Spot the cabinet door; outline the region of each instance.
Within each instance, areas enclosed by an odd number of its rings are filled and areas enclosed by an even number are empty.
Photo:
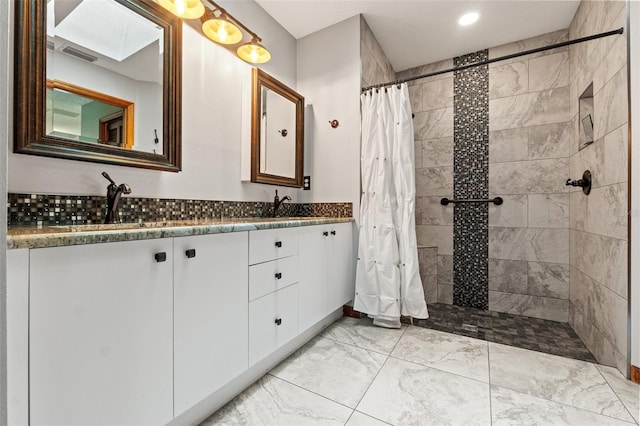
[[[353,250],[352,231],[352,223],[341,223],[330,226],[330,237],[328,241],[328,254],[329,258],[328,275],[328,308],[329,312],[333,311],[337,309],[353,299],[355,294],[355,281],[354,270],[355,258]]]
[[[328,312],[328,301],[327,276],[328,266],[327,246],[329,239],[329,228],[323,225],[300,228],[299,241],[299,331],[304,331],[326,316]]]
[[[24,249],[7,250],[7,285],[6,292],[7,304],[6,308],[7,326],[7,425],[29,425],[28,396],[28,328],[29,320],[28,316],[29,308],[29,249]]]
[[[159,239],[38,249],[30,251],[30,353],[30,423],[56,425],[165,424],[173,418],[172,337],[172,239]],[[166,253],[166,261],[153,257],[157,253]]]
[[[240,232],[177,238],[174,239],[174,317],[175,415],[179,415],[247,369],[248,359],[248,232]]]
[[[298,332],[298,285],[295,284],[264,296],[249,303],[249,364],[253,365],[267,356],[281,346],[297,336]]]

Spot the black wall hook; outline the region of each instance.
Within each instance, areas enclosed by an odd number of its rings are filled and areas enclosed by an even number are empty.
[[[565,186],[583,187],[582,188],[584,195],[589,195],[591,190],[592,180],[591,171],[587,170],[583,172],[582,179],[576,180],[567,179]]]

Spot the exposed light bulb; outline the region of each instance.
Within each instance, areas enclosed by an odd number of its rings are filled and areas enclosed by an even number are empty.
[[[475,12],[470,12],[460,17],[458,23],[463,26],[467,26],[472,24],[476,22],[479,18],[479,13]]]
[[[258,51],[256,46],[253,46],[250,55],[251,59],[254,63],[258,61],[259,57]]]
[[[178,16],[182,16],[185,14],[186,6],[186,0],[174,0],[174,4],[176,12]]]
[[[223,27],[225,26],[221,26],[218,30],[218,37],[220,41],[220,42],[225,43],[227,40],[228,34],[226,28]]]

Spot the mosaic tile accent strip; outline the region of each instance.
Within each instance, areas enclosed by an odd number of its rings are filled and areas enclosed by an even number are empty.
[[[596,360],[569,324],[519,315],[489,311],[466,307],[438,303],[428,305],[430,318],[425,320],[421,319],[413,319],[413,324],[422,327],[456,334],[545,353],[596,363]]]
[[[125,223],[176,220],[185,220],[219,218],[272,217],[274,205],[270,202],[256,202],[170,199],[122,197],[120,207],[121,220]],[[41,226],[103,223],[107,204],[106,197],[96,196],[75,196],[8,193],[8,226]],[[352,203],[283,203],[279,210],[278,217],[352,217]]]
[[[489,113],[489,81],[488,64],[454,72],[454,197],[460,199],[474,198],[479,199],[488,198]],[[488,310],[488,205],[484,202],[470,204],[455,204],[454,209],[454,275],[453,304]],[[483,50],[474,53],[454,58],[454,66],[460,66],[488,59],[488,50]]]

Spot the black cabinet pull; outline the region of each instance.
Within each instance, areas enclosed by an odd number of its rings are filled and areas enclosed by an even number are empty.
[[[160,263],[161,262],[165,262],[167,257],[166,252],[158,252],[160,253],[155,253],[154,257],[156,261],[156,262]]]
[[[335,236],[336,235],[336,231],[334,230],[333,230],[330,232],[332,233],[330,234]]]
[[[194,249],[189,249],[185,251],[185,254],[187,258],[192,258],[196,257],[196,250]]]
[[[282,273],[279,272],[275,274],[275,278],[279,280],[280,279],[282,278]]]
[[[324,236],[328,236],[330,234],[326,231],[324,231],[323,234]]]
[[[282,319],[280,318],[276,318],[274,322],[275,322],[275,324],[279,326],[280,325],[282,324]]]
[[[276,247],[281,248],[282,246],[282,242],[280,241],[276,241],[275,244]]]

